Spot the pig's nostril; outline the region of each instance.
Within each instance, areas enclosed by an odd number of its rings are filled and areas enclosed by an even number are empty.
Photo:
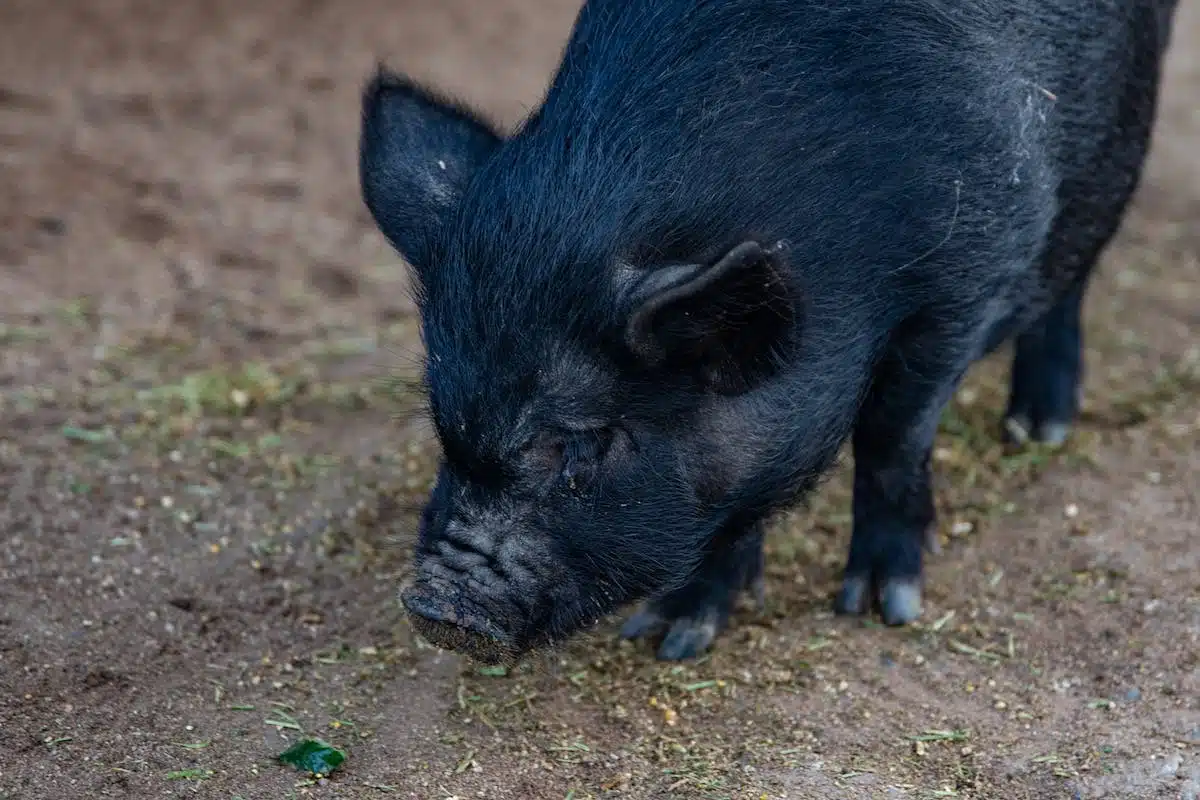
[[[417,584],[403,591],[401,600],[415,629],[429,642],[441,648],[462,653],[485,664],[511,663],[519,656],[513,637],[503,631],[487,617],[468,607],[458,599],[425,585]]]
[[[423,618],[440,621],[448,621],[455,618],[455,613],[452,605],[440,597],[427,587],[415,585],[405,589],[401,594],[401,601],[409,615],[416,615]]]

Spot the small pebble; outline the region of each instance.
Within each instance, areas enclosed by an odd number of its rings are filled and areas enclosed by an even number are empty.
[[[36,224],[39,230],[53,236],[62,236],[66,231],[67,227],[65,221],[57,217],[49,216],[38,217]]]
[[[1182,755],[1176,753],[1167,757],[1164,764],[1159,771],[1160,776],[1169,778],[1175,776],[1182,764]]]

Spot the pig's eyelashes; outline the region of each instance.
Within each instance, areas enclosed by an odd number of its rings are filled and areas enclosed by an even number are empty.
[[[631,442],[628,435],[618,428],[605,427],[584,430],[544,432],[530,441],[523,452],[523,464],[532,474],[542,476],[539,480],[571,492],[582,492],[595,478],[606,461],[615,450],[630,449],[616,446]]]
[[[609,450],[615,434],[609,427],[585,432],[574,433],[564,439],[562,444],[561,475],[571,490],[579,490],[592,479]]]
[[[610,428],[598,428],[579,431],[547,431],[535,437],[525,449],[523,461],[527,468],[552,485],[576,492],[583,490],[593,479],[606,457],[617,434]]]

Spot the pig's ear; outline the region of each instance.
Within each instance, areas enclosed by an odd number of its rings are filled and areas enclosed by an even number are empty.
[[[359,153],[359,176],[363,200],[383,234],[408,262],[420,271],[430,267],[431,242],[452,214],[474,172],[492,155],[502,139],[493,127],[474,111],[440,96],[404,76],[379,68],[363,91]]]
[[[766,248],[750,240],[732,248],[712,263],[675,265],[652,270],[633,288],[631,308],[624,329],[624,343],[643,366],[653,369],[694,374],[716,391],[724,393],[744,392],[774,373],[792,343],[796,307],[781,259],[785,248],[783,241]]]

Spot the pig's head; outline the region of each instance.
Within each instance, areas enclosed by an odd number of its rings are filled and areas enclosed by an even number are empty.
[[[531,649],[564,638],[624,604],[684,580],[739,510],[729,500],[762,445],[746,411],[758,388],[778,369],[794,330],[793,303],[777,245],[746,238],[692,251],[692,258],[665,258],[658,242],[632,241],[605,251],[603,190],[554,196],[545,187],[571,184],[554,176],[555,145],[543,161],[513,146],[521,136],[551,135],[529,129],[507,140],[479,116],[396,75],[380,73],[365,90],[359,172],[365,201],[383,234],[413,268],[414,293],[422,316],[430,410],[444,458],[421,522],[415,556],[415,579],[401,597],[415,627],[430,641],[488,662],[511,662]]]

